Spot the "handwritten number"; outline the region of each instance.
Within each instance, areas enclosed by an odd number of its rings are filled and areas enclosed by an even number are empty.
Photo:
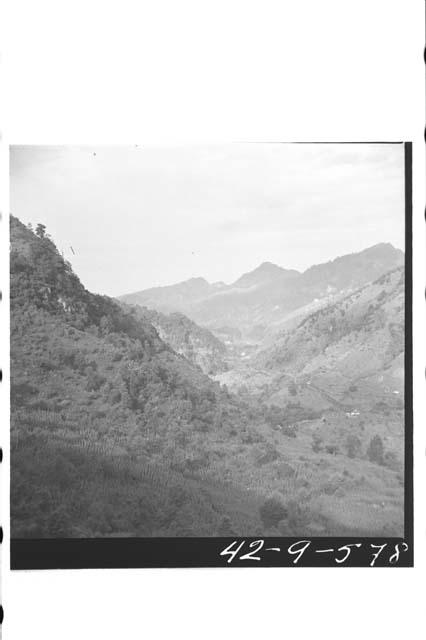
[[[339,559],[335,558],[335,562],[339,564],[345,562],[346,560],[349,556],[351,552],[351,547],[361,547],[361,543],[354,543],[346,545],[345,545],[339,548],[338,551],[346,551],[346,555],[343,558]]]
[[[399,559],[400,553],[399,544],[395,544],[395,552],[389,559],[390,564],[395,564]],[[407,543],[403,542],[402,545],[403,549],[401,550],[404,552],[408,550],[408,546]]]
[[[249,544],[250,548],[257,545],[257,547],[252,551],[248,553],[241,556],[239,560],[256,560],[260,561],[261,560],[260,556],[258,556],[252,555],[260,551],[264,544],[264,540],[256,540]]]
[[[297,564],[297,563],[311,543],[311,541],[307,540],[303,540],[293,543],[288,549],[288,553],[292,555],[297,555],[297,556],[293,562],[293,564]],[[301,548],[297,547],[301,545],[303,545]]]
[[[232,551],[232,547],[237,544],[237,541],[233,541],[229,546],[220,553],[221,556],[229,555],[231,557],[226,562],[231,563],[234,559],[240,550],[243,546],[245,542],[246,541],[242,541],[238,547]]]
[[[293,563],[295,565],[299,562],[305,552],[311,544],[311,540],[299,540],[289,546],[287,550],[290,555],[295,556]],[[262,559],[259,554],[264,545],[265,541],[261,539],[250,542],[249,546],[250,551],[239,557],[239,560],[246,560],[259,561]],[[243,547],[246,541],[244,540],[238,544],[238,540],[234,540],[230,545],[220,552],[220,556],[229,556],[226,563],[230,564],[236,558]],[[389,564],[395,564],[399,561],[401,554],[407,551],[409,547],[407,543],[403,542],[394,545],[394,552],[389,558]],[[353,547],[362,547],[361,543],[353,543],[341,546],[337,551],[345,553],[341,558],[335,558],[335,562],[342,565],[349,557]],[[370,543],[370,548],[377,550],[371,557],[370,567],[375,566],[376,562],[388,545],[387,543],[380,545]],[[333,552],[333,549],[324,549],[315,551],[318,553]],[[271,548],[266,551],[279,551],[279,548]]]
[[[370,544],[370,547],[374,548],[379,549],[379,551],[373,555],[372,561],[370,563],[370,567],[374,566],[377,559],[387,545],[387,543],[386,543],[382,545],[380,545]]]

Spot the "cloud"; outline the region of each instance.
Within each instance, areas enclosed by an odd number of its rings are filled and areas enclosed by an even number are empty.
[[[70,245],[79,249],[71,260],[85,284],[96,291],[115,294],[201,275],[211,280],[232,280],[265,259],[299,269],[385,240],[402,247],[404,220],[404,166],[402,145],[354,145],[235,144],[168,148],[154,147],[14,147],[11,152],[11,211],[26,222],[44,222],[60,246],[65,249]]]

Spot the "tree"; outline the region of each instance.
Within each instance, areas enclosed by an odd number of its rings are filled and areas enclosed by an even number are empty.
[[[323,438],[317,433],[313,433],[312,438],[312,450],[316,453],[320,451],[321,451],[323,443]]]
[[[395,452],[393,451],[387,451],[384,455],[384,465],[391,469],[397,472],[400,468],[400,464],[398,460],[398,458]]]
[[[231,536],[234,534],[231,520],[230,520],[229,516],[223,516],[221,521],[218,527],[218,531],[217,532],[219,536]]]
[[[296,396],[297,394],[297,388],[295,383],[293,382],[291,382],[288,387],[289,392],[292,396]]]
[[[370,461],[376,463],[380,465],[384,465],[384,448],[382,439],[379,435],[375,435],[371,440],[367,450],[367,456]]]
[[[36,235],[41,238],[44,238],[46,234],[46,227],[44,224],[38,223],[36,229]]]
[[[325,449],[327,453],[332,454],[330,455],[335,455],[337,454],[339,450],[337,445],[335,444],[329,444],[331,445],[326,445]]]
[[[350,434],[346,441],[346,446],[347,454],[349,458],[354,458],[359,456],[361,452],[361,448],[362,444],[360,439],[356,435]]]
[[[99,325],[102,335],[106,335],[113,331],[113,323],[110,317],[103,315],[99,321]]]
[[[275,496],[266,499],[259,509],[260,516],[265,527],[269,528],[275,526],[283,519],[287,516],[287,511],[284,505],[280,499]]]

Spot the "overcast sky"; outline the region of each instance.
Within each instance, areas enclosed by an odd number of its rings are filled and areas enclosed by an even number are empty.
[[[11,183],[11,213],[26,223],[43,223],[86,287],[93,292],[116,295],[202,276],[209,280],[231,282],[264,261],[299,270],[381,242],[390,242],[397,247],[404,249],[404,145],[353,145],[233,144],[227,145],[164,148],[156,147],[12,147],[10,161]]]

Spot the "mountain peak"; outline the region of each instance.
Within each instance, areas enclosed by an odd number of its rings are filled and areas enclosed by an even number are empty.
[[[269,261],[263,261],[254,271],[260,272],[258,271],[264,271],[273,272],[280,271],[280,272],[284,271],[284,269],[273,263]]]
[[[277,278],[281,278],[286,275],[296,275],[299,273],[294,270],[287,270],[269,261],[265,261],[253,270],[244,274],[237,280],[233,284],[233,286],[240,287],[248,287],[265,283],[270,280],[274,280]]]
[[[193,277],[189,279],[178,284],[192,283],[205,284],[209,284],[207,280],[205,278],[201,277]]]
[[[373,254],[382,255],[393,255],[395,256],[403,254],[403,251],[395,247],[389,242],[381,242],[383,243],[378,243],[369,247],[359,253],[366,255]]]

